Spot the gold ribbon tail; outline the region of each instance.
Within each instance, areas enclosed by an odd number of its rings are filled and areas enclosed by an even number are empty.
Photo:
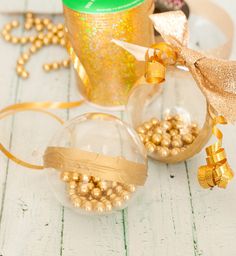
[[[211,188],[217,186],[220,188],[226,188],[228,184],[233,178],[234,174],[228,163],[225,151],[222,147],[222,143],[223,135],[221,131],[217,127],[218,123],[223,125],[228,124],[223,116],[218,116],[214,118],[214,124],[212,132],[217,139],[217,142],[210,146],[206,148],[207,158],[206,157],[207,165],[199,167],[198,174],[198,179],[200,186],[206,189]]]

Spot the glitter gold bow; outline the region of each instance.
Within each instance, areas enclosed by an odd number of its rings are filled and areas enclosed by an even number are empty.
[[[164,81],[165,77],[165,66],[173,64],[177,65],[179,64],[188,68],[201,91],[204,95],[212,112],[216,114],[215,123],[213,129],[213,133],[218,139],[217,143],[207,148],[208,160],[208,165],[199,169],[200,184],[204,187],[213,187],[217,185],[224,189],[233,176],[232,171],[227,163],[224,150],[221,147],[222,133],[216,127],[217,123],[225,124],[227,121],[232,123],[236,121],[236,62],[223,60],[208,56],[200,52],[187,48],[188,37],[189,35],[187,20],[182,11],[164,13],[151,15],[150,16],[156,30],[161,34],[165,42],[156,45],[151,49],[134,45],[116,40],[114,42],[128,51],[135,56],[138,61],[146,61],[146,82],[157,83]],[[153,52],[151,57],[146,53],[150,51]],[[153,69],[159,68],[159,73]]]

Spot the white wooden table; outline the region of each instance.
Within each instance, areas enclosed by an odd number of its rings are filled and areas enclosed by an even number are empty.
[[[227,190],[221,190],[205,191],[200,188],[197,181],[197,167],[204,163],[204,152],[187,162],[176,165],[166,165],[149,160],[149,178],[144,191],[130,207],[113,215],[102,217],[90,217],[77,215],[72,211],[61,206],[55,199],[48,185],[45,173],[41,171],[34,171],[15,165],[0,154],[0,255],[7,256],[76,256],[201,256],[236,256],[236,179],[232,182]],[[19,54],[24,49],[20,46],[12,46],[0,40],[0,108],[17,102],[32,101],[70,101],[79,99],[72,71],[65,70],[45,75],[41,67],[44,62],[58,59],[59,53],[62,59],[66,54],[64,50],[51,48],[43,50],[32,59],[27,67],[30,71],[30,79],[23,81],[17,77],[14,69],[16,60]],[[32,162],[40,162],[41,156],[49,140],[58,126],[55,122],[46,116],[39,114],[23,113],[6,119],[0,123],[0,140],[17,155]],[[224,141],[232,168],[236,171],[236,127],[229,126],[224,128],[225,134]],[[67,119],[86,112],[95,110],[88,106],[84,106],[75,110],[67,111],[56,111],[62,118]],[[233,0],[218,1],[231,15],[235,22],[236,4]],[[0,6],[1,12],[5,6],[13,8],[15,3],[24,11],[27,5],[23,5],[20,0],[1,0]],[[13,18],[5,15],[0,15],[0,27]],[[30,0],[27,6],[33,6],[36,1]],[[236,59],[236,48],[234,47],[232,58]],[[45,1],[38,1],[42,9]],[[119,116],[123,118],[124,114],[115,112]]]

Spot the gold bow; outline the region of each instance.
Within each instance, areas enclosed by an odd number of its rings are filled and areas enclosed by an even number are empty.
[[[155,45],[150,49],[115,40],[114,42],[128,51],[135,56],[137,60],[146,61],[146,71],[145,78],[148,83],[159,83],[165,80],[165,67],[172,64],[179,65],[183,65],[188,68],[197,84],[204,95],[212,112],[215,116],[214,121],[213,133],[218,139],[217,143],[207,148],[207,166],[199,167],[199,181],[203,188],[218,186],[224,189],[233,176],[233,174],[226,160],[225,151],[221,148],[222,140],[222,133],[216,127],[217,124],[224,124],[228,122],[232,123],[236,121],[236,62],[223,60],[208,56],[203,53],[187,48],[187,44],[189,35],[187,19],[182,11],[175,11],[151,15],[150,17],[153,22],[155,28],[161,35],[165,42],[159,43]],[[150,57],[150,51],[152,51],[152,55]]]

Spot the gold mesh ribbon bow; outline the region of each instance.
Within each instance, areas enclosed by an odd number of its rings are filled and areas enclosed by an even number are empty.
[[[201,91],[205,97],[212,112],[216,114],[215,125],[213,129],[213,134],[220,140],[215,144],[207,148],[208,160],[208,165],[199,169],[200,184],[205,188],[213,187],[217,185],[224,189],[233,176],[232,172],[226,160],[225,153],[221,147],[222,133],[216,128],[216,124],[229,122],[232,123],[236,121],[236,62],[218,59],[188,48],[187,45],[189,33],[188,28],[187,19],[182,11],[177,11],[151,15],[150,16],[156,30],[160,33],[165,42],[154,45],[152,49],[131,44],[115,40],[112,41],[125,49],[135,56],[138,61],[146,61],[146,72],[145,76],[148,83],[159,83],[165,80],[165,66],[173,64],[177,65],[179,64],[188,68]],[[153,56],[150,57],[149,52],[153,51]]]

